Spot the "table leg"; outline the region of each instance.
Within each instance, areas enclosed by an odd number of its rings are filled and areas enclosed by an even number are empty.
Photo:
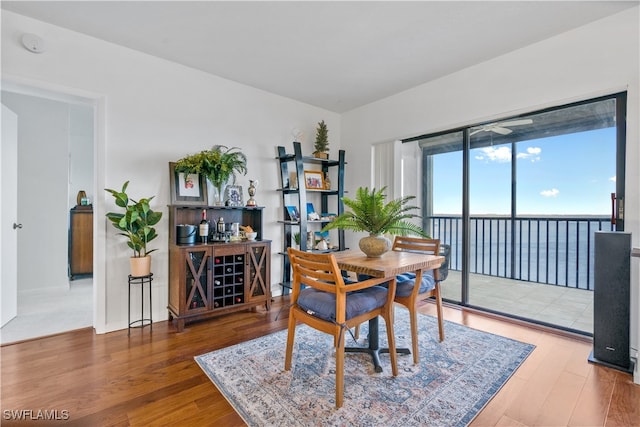
[[[379,321],[377,316],[369,320],[369,330],[368,339],[369,343],[368,347],[345,347],[345,351],[350,353],[357,352],[367,353],[371,355],[374,366],[374,370],[379,373],[383,371],[380,361],[379,355],[380,351],[379,344],[379,336],[378,329]]]

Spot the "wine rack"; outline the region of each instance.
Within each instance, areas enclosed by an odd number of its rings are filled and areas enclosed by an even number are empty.
[[[244,278],[245,254],[234,254],[214,257],[214,295],[213,299],[214,303],[214,308],[220,308],[244,303]]]
[[[187,322],[209,318],[234,311],[250,309],[263,304],[268,311],[271,303],[270,274],[270,241],[263,240],[249,241],[215,242],[188,244],[178,244],[173,234],[170,238],[169,253],[169,300],[168,307],[170,320],[177,320],[178,331],[182,331]],[[261,230],[262,218],[262,208],[239,208],[225,209],[225,218],[237,219],[241,223],[252,224],[254,229]],[[170,227],[175,228],[175,224],[195,223],[199,210],[192,207],[170,206]],[[219,214],[223,209],[215,209]]]

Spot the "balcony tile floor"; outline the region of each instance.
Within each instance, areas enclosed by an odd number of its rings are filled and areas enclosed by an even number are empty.
[[[593,330],[593,291],[507,279],[493,276],[470,274],[470,301],[471,305],[550,324],[592,334]],[[461,301],[461,273],[457,271],[449,271],[448,277],[442,284],[442,290],[443,298],[455,301]]]

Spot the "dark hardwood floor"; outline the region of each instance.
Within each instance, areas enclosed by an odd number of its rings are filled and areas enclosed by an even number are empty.
[[[41,411],[55,411],[61,425],[90,426],[240,426],[245,424],[193,360],[194,356],[286,328],[288,298],[275,297],[271,311],[242,312],[188,325],[180,334],[170,322],[155,322],[151,333],[149,327],[132,330],[129,337],[126,330],[99,335],[88,329],[3,346],[0,350],[2,426],[21,425],[56,425],[50,421],[14,421],[11,417],[29,410],[34,418]],[[475,328],[535,344],[537,348],[503,388],[473,422],[473,426],[640,426],[640,386],[634,384],[631,375],[587,363],[591,344],[583,339],[562,336],[548,331],[449,307],[445,307],[445,319]],[[421,312],[435,314],[434,304],[422,303]]]

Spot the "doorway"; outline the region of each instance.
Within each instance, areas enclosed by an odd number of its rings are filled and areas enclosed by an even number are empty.
[[[404,143],[417,143],[422,150],[422,190],[424,228],[433,236],[450,245],[452,274],[443,288],[443,297],[452,302],[588,335],[593,333],[594,233],[600,230],[623,230],[626,123],[626,92],[442,133],[413,138]]]
[[[95,108],[92,101],[37,89],[7,86],[2,92],[2,103],[18,114],[18,202],[18,221],[23,227],[18,230],[17,269],[18,308],[17,317],[2,327],[2,344],[93,326],[93,281],[91,277],[70,281],[68,266],[68,237],[70,208],[76,205],[76,196],[79,190],[84,190],[91,200],[94,189],[94,122]]]

